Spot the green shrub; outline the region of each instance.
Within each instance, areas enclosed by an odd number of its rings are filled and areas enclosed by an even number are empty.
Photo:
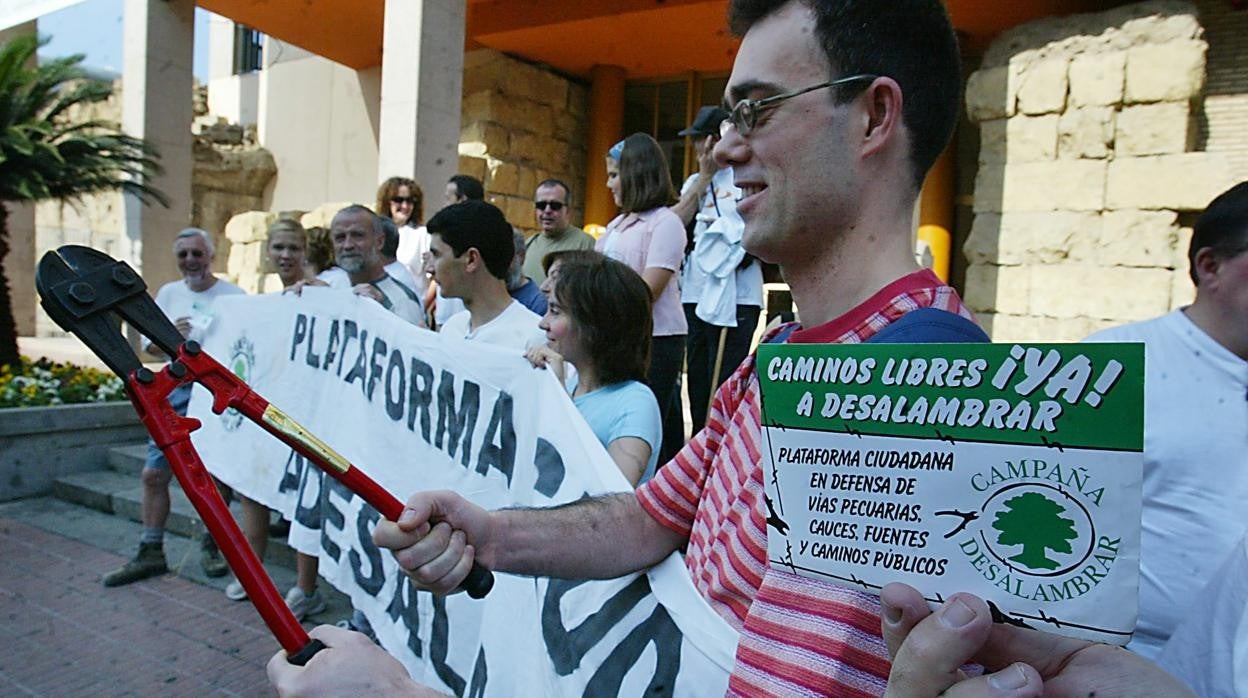
[[[34,361],[22,355],[17,366],[7,365],[0,366],[0,408],[56,405],[127,400],[122,380],[109,371],[63,363],[54,362],[44,358]]]

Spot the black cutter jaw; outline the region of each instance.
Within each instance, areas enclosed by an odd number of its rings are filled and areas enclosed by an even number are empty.
[[[41,304],[51,319],[64,329],[77,336],[118,375],[124,379],[143,366],[119,329],[119,316],[170,356],[175,356],[184,338],[146,292],[147,287],[139,275],[127,264],[96,250],[84,246],[68,245],[44,255],[36,269],[36,286],[41,298]]]

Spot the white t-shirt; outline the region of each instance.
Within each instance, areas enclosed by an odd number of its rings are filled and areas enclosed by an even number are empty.
[[[424,226],[415,227],[410,225],[405,225],[398,228],[399,234],[399,243],[396,253],[396,261],[405,266],[417,285],[413,288],[423,295],[426,286],[424,268],[424,257],[430,251],[431,239],[429,234]]]
[[[220,296],[238,294],[246,294],[244,290],[229,282],[218,278],[214,284],[206,290],[198,292],[191,290],[184,280],[173,281],[162,286],[156,294],[155,301],[158,307],[174,322],[181,317],[190,317],[191,331],[188,340],[202,341],[204,334],[214,318],[213,301]],[[150,342],[144,339],[144,348],[150,347]]]
[[[1213,698],[1230,698],[1236,696],[1248,696],[1248,536],[1234,548],[1228,558],[1211,577],[1210,584],[1194,598],[1183,620],[1165,645],[1158,659],[1159,665],[1169,673],[1184,682],[1199,696]]]
[[[395,281],[405,286],[419,297],[423,294],[423,286],[418,286],[416,280],[406,266],[397,261],[383,266],[384,271]],[[326,282],[333,288],[349,289],[353,286],[350,281],[348,273],[340,267],[334,266],[324,270],[317,275],[318,279]]]
[[[701,195],[694,232],[695,243],[711,222],[721,216],[733,217],[738,225],[744,226],[736,209],[736,203],[742,192],[734,185],[734,176],[732,167],[720,168],[712,177],[711,186]],[[736,272],[736,305],[762,306],[763,297],[763,277],[761,265],[755,259],[749,266]],[[691,255],[682,268],[681,283],[681,303],[697,304],[701,299],[706,282],[706,274]],[[697,177],[696,173],[685,180],[681,189],[681,197],[685,195],[694,184]]]
[[[493,319],[473,330],[470,329],[471,317],[469,312],[465,310],[449,318],[438,331],[447,336],[489,343],[497,346],[514,348],[522,352],[533,346],[545,343],[544,333],[537,327],[540,317],[513,299],[506,309]]]
[[[1248,530],[1248,362],[1224,348],[1199,328],[1179,309],[1159,318],[1099,332],[1089,337],[1088,341],[1139,341],[1145,343],[1146,363],[1143,503],[1140,566],[1139,622],[1129,648],[1153,660],[1218,567]]]

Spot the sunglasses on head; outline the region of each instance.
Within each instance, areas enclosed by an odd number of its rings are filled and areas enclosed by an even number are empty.
[[[536,210],[544,210],[548,209],[557,212],[562,210],[565,206],[564,202],[558,201],[535,201],[534,206]]]
[[[415,201],[414,197],[404,197],[396,196],[391,199],[391,204],[405,204],[414,205]]]

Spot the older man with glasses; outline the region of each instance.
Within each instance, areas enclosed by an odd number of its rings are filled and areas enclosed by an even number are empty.
[[[547,179],[537,186],[534,198],[535,216],[540,232],[527,241],[523,274],[539,285],[545,280],[546,275],[541,264],[546,255],[552,252],[566,250],[593,250],[595,240],[580,228],[571,225],[569,218],[570,210],[570,190],[565,183],[557,179]]]

